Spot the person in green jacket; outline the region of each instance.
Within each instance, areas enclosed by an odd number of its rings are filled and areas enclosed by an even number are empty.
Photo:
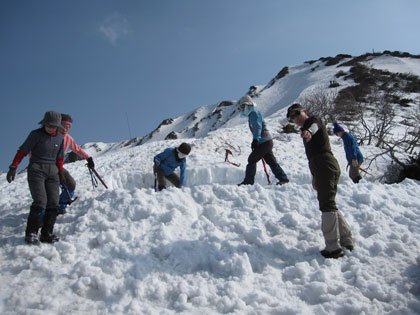
[[[309,167],[313,178],[312,183],[313,187],[317,192],[317,198],[319,202],[319,207],[322,213],[322,225],[321,227],[325,241],[326,248],[320,252],[325,258],[338,258],[344,255],[342,248],[343,247],[351,251],[354,249],[354,244],[351,231],[346,221],[341,213],[337,208],[335,198],[337,191],[337,186],[340,175],[340,167],[331,150],[329,139],[326,128],[319,117],[308,115],[308,111],[299,104],[293,104],[288,108],[287,115],[288,120],[299,126],[301,131],[301,135],[309,163]]]

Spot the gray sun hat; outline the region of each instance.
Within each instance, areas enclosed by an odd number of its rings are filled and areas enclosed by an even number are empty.
[[[243,96],[240,100],[239,99],[238,106],[245,105],[254,106],[254,104],[251,97],[247,95]]]
[[[51,126],[59,128],[63,128],[63,126],[61,124],[61,114],[55,111],[49,111],[44,114],[44,118],[38,123],[44,126]]]

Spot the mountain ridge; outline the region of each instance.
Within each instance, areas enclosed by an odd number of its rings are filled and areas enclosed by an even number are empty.
[[[358,56],[353,56],[346,54],[339,54],[334,57],[322,57],[317,60],[306,61],[301,64],[283,67],[274,78],[264,85],[252,85],[245,94],[251,96],[266,119],[274,119],[285,125],[284,110],[287,106],[308,96],[320,89],[330,89],[339,92],[349,90],[353,93],[360,85],[360,80],[355,73],[358,67],[364,67],[397,74],[403,68],[408,74],[416,77],[414,93],[420,93],[420,55],[413,55],[396,51],[385,51],[381,53],[369,53]],[[136,146],[155,141],[205,137],[210,132],[220,128],[232,127],[245,122],[240,117],[235,105],[238,100],[224,100],[214,104],[204,105],[174,118],[166,118],[152,131],[144,136],[107,144],[87,143],[81,146],[93,156],[106,153],[107,151],[129,146]],[[67,163],[78,160],[77,156],[70,153],[66,159]],[[364,80],[370,79],[366,73],[361,74]],[[402,90],[394,83],[396,92]]]

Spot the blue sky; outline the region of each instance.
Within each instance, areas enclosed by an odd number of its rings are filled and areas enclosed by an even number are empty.
[[[419,55],[420,2],[416,0],[356,0],[352,1],[330,0],[300,0],[292,1],[270,0],[257,1],[243,0],[157,0],[153,1],[45,0],[0,0],[0,129],[2,136],[0,170],[6,171],[17,149],[42,118],[45,111],[52,110],[71,114],[75,122],[70,133],[80,145],[89,142],[116,142],[136,136],[143,136],[154,129],[162,120],[189,112],[201,106],[239,98],[253,85],[265,85],[284,67],[342,53],[358,55],[373,51],[397,50]],[[26,157],[19,170],[29,162]]]

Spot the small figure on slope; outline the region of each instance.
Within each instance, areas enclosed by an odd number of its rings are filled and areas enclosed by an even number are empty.
[[[182,143],[179,147],[175,148],[169,148],[165,149],[162,153],[158,154],[154,157],[154,172],[156,177],[157,175],[158,189],[159,191],[166,188],[166,178],[174,185],[179,188],[185,185],[186,179],[185,175],[186,171],[186,158],[191,150],[191,146],[187,143]],[[177,167],[180,167],[180,177],[174,172]]]
[[[252,151],[248,158],[248,163],[246,167],[245,179],[238,185],[253,185],[257,167],[257,162],[263,159],[270,167],[275,177],[279,180],[277,184],[280,185],[287,183],[289,180],[286,174],[277,162],[275,157],[272,151],[273,147],[273,141],[266,124],[260,112],[256,108],[256,104],[252,101],[251,97],[246,95],[239,100],[238,104],[238,108],[241,112],[241,117],[248,117],[249,127],[253,136],[251,147]]]
[[[336,122],[334,122],[333,132],[335,135],[343,140],[345,152],[346,154],[346,158],[350,167],[349,173],[349,177],[353,180],[354,183],[358,183],[362,178],[360,174],[360,167],[364,160],[363,156],[361,152],[355,139],[351,133],[345,132],[343,128]]]

